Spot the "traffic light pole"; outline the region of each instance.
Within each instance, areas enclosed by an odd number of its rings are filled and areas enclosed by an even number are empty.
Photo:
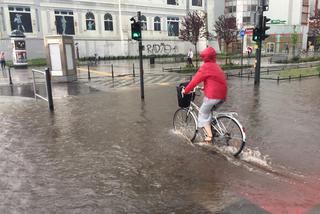
[[[256,57],[255,74],[254,83],[255,85],[259,85],[260,83],[260,75],[261,59],[261,52],[262,42],[260,39],[258,42],[258,48],[256,50]]]
[[[142,42],[142,37],[139,41],[139,57],[140,73],[140,81],[141,95],[141,99],[144,100],[144,79],[143,62],[142,53],[143,49]],[[141,25],[141,13],[139,10],[137,13],[138,19],[138,21]]]
[[[241,76],[242,78],[243,70],[243,50],[244,38],[242,38],[241,41]]]
[[[259,10],[257,16],[258,20],[257,25],[259,25],[255,27],[258,27],[258,40],[256,40],[258,47],[256,50],[256,59],[255,70],[254,85],[259,85],[260,83],[260,76],[261,58],[262,40],[261,36],[262,32],[262,26],[263,8],[261,7],[259,7]]]

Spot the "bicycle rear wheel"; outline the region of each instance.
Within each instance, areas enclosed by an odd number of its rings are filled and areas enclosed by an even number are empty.
[[[180,108],[175,113],[173,118],[173,122],[174,130],[180,133],[186,137],[191,141],[192,141],[195,139],[197,126],[196,119],[195,115],[191,112],[188,111],[188,109]]]
[[[241,125],[235,120],[231,117],[223,115],[224,116],[218,116],[217,121],[217,123],[213,126],[217,127],[212,129],[215,131],[214,140],[213,140],[217,145],[217,146],[225,152],[231,153],[232,155],[237,156],[240,154],[244,147],[245,143],[245,137]]]

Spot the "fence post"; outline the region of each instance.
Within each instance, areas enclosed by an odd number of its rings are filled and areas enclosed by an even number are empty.
[[[9,79],[9,84],[12,85],[13,85],[12,81],[11,72],[11,67],[10,65],[8,69]]]
[[[289,81],[291,81],[291,76],[289,76]]]
[[[113,79],[114,77],[114,73],[113,64],[111,64],[112,76]]]
[[[301,81],[302,76],[301,73],[299,76],[299,77]]]
[[[133,77],[135,77],[135,71],[134,62],[133,65]]]
[[[90,69],[90,64],[89,61],[87,66],[88,68],[88,80],[90,81],[91,80]]]
[[[47,93],[48,99],[48,103],[50,111],[54,111],[53,99],[52,94],[51,78],[51,74],[50,73],[49,68],[46,68],[45,71],[46,83]]]

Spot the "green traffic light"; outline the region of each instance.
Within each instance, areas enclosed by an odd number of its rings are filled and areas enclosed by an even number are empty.
[[[135,22],[131,24],[131,33],[132,39],[137,40],[141,40],[142,35],[141,34],[141,27],[140,23]]]
[[[134,32],[132,35],[133,38],[140,38],[140,36],[141,38],[140,33]]]

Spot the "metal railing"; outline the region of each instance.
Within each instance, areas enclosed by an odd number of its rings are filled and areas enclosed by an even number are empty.
[[[33,81],[33,86],[35,99],[39,98],[44,100],[48,102],[48,106],[50,111],[54,111],[53,99],[52,94],[51,77],[51,75],[48,67],[47,69],[46,67],[45,71],[35,70],[37,69],[32,69]],[[36,88],[35,73],[37,73],[42,74],[45,78],[45,82],[47,98],[42,96],[41,95],[37,93]]]

